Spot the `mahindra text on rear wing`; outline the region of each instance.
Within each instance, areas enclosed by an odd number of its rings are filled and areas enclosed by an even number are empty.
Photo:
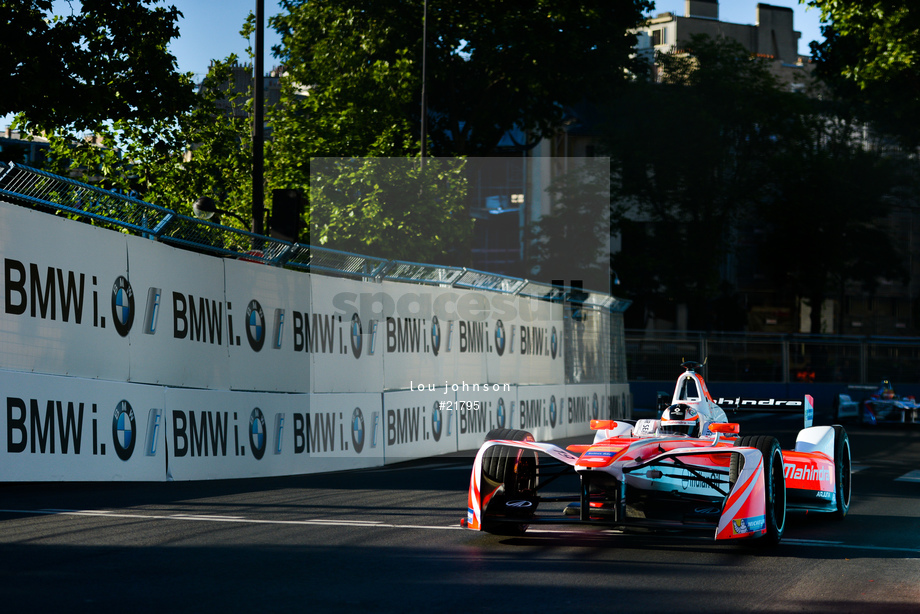
[[[730,398],[720,397],[712,400],[724,410],[734,412],[785,413],[802,413],[804,418],[804,428],[812,427],[814,416],[814,398],[810,395],[806,395],[801,399],[749,398],[742,397]]]

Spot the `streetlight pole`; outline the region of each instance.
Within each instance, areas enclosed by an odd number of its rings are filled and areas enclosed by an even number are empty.
[[[253,160],[252,183],[252,232],[259,235],[264,234],[264,146],[264,90],[263,86],[264,72],[263,34],[264,24],[264,0],[257,0],[256,7],[255,52],[253,82],[254,95],[253,112],[252,150]]]
[[[426,77],[427,36],[427,0],[424,0],[423,24],[422,51],[422,80],[421,103],[421,143],[420,162],[421,168],[424,168],[426,152],[427,138],[427,110]]]

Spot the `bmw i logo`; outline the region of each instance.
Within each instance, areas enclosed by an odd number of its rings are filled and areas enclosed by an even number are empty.
[[[432,316],[431,329],[431,341],[433,353],[436,357],[438,355],[440,347],[440,330],[439,321],[436,315]]]
[[[498,355],[501,356],[503,355],[505,348],[505,333],[503,323],[501,320],[498,320],[496,325],[495,334],[496,350]]]
[[[266,447],[266,435],[265,420],[263,414],[257,406],[252,411],[250,416],[249,433],[250,448],[254,457],[259,460],[263,457]]]
[[[119,276],[113,284],[111,302],[111,307],[114,325],[116,330],[120,336],[124,337],[128,335],[132,326],[134,317],[134,299],[132,287],[125,277]]]
[[[360,453],[362,452],[365,440],[365,425],[362,411],[358,406],[354,410],[351,421],[352,442],[355,453]]]
[[[439,441],[442,433],[442,415],[440,407],[440,402],[436,401],[433,406],[432,417],[432,434],[435,441]]]
[[[598,419],[599,415],[599,406],[598,397],[595,392],[593,396],[592,411],[592,415],[593,419]]]
[[[361,321],[357,313],[352,315],[351,330],[351,346],[354,357],[358,358],[361,356],[363,340],[362,336],[363,332]]]
[[[136,437],[136,423],[134,413],[132,407],[125,399],[117,404],[114,414],[112,428],[114,445],[117,455],[121,460],[126,461],[132,456],[135,445]]]
[[[557,331],[554,325],[552,328],[550,341],[551,353],[552,358],[555,359],[557,355],[558,346]]]
[[[256,300],[251,300],[248,305],[246,316],[246,332],[248,341],[251,347],[254,351],[259,352],[263,347],[266,335],[265,328],[265,317],[260,303]]]
[[[505,428],[505,409],[504,402],[503,398],[499,398],[497,405],[496,417],[498,428]]]
[[[550,399],[549,412],[550,421],[551,427],[555,427],[556,423],[557,416],[556,399],[553,394]]]

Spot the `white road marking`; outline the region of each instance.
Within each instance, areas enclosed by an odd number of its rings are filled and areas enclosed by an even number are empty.
[[[914,470],[900,477],[895,479],[895,481],[916,482],[920,482],[920,470]]]
[[[848,544],[843,542],[799,539],[783,539],[780,544],[813,546],[817,547],[846,548],[860,550],[889,551],[887,552],[905,552],[920,556],[920,549],[916,548],[888,547],[868,545],[862,545]]]
[[[176,519],[193,520],[220,521],[230,521],[243,520],[246,518],[239,516],[225,516],[215,515],[193,514],[174,514],[169,517]],[[112,512],[105,512],[105,514],[112,514]]]
[[[44,515],[61,515],[134,519],[219,522],[250,524],[314,526],[378,527],[383,528],[441,530],[461,530],[460,524],[448,526],[395,524],[378,521],[344,520],[324,519],[284,520],[250,519],[241,517],[182,514],[162,515],[117,513],[109,511],[85,510],[62,510],[54,509],[32,510],[18,510],[0,509],[0,513]]]
[[[422,465],[398,467],[391,467],[375,468],[374,472],[388,472],[412,470],[424,469],[435,470],[453,470],[461,468],[465,468],[469,469],[472,465],[472,459],[469,463],[450,465],[446,465],[443,463],[434,463]]]
[[[18,510],[0,509],[0,513],[43,515],[59,515],[137,519],[184,521],[226,522],[233,523],[270,525],[363,527],[429,530],[466,530],[458,525],[447,526],[395,524],[378,521],[343,520],[324,519],[280,520],[249,519],[241,517],[225,516],[189,515],[176,514],[166,516],[162,515],[118,513],[105,510],[66,510],[54,509],[32,510]],[[849,544],[845,542],[788,538],[782,540],[781,545],[787,545],[832,548],[845,548],[859,550],[908,553],[920,557],[920,549],[912,548]],[[554,534],[574,533],[570,530],[532,529],[527,533]],[[621,534],[621,530],[609,529],[595,532],[609,534],[613,533]],[[580,531],[581,535],[592,531]]]

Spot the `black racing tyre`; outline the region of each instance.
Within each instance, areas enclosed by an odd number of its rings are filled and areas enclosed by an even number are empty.
[[[487,441],[499,439],[519,441],[534,441],[534,438],[532,434],[524,430],[504,428],[497,428],[489,431],[486,435],[484,441]]]
[[[536,487],[536,453],[516,448],[501,446],[494,446],[484,453],[482,469],[483,476],[495,482],[505,484],[505,491],[508,496],[521,493],[534,491]],[[533,435],[526,431],[513,429],[492,429],[486,436],[486,441],[498,439],[517,441],[534,441]]]
[[[482,474],[484,481],[504,485],[504,490],[500,499],[495,499],[498,503],[517,500],[533,502],[524,508],[505,508],[506,517],[519,515],[524,519],[532,515],[536,505],[535,501],[537,481],[537,453],[521,449],[503,446],[493,446],[486,451],[483,457]],[[527,523],[497,522],[483,519],[483,530],[492,534],[519,536],[527,530]],[[534,441],[533,435],[526,431],[513,429],[494,429],[486,435],[486,440],[503,439],[517,441]]]
[[[835,468],[836,498],[837,508],[834,514],[834,518],[841,520],[847,515],[850,506],[852,486],[851,477],[851,453],[849,440],[845,428],[839,425],[833,425],[834,433],[834,458]]]
[[[776,438],[771,436],[746,436],[738,439],[734,445],[741,447],[753,447],[758,449],[764,458],[765,511],[766,534],[754,542],[763,545],[775,545],[780,541],[784,532],[786,515],[786,495],[782,451]],[[730,475],[729,479],[732,486],[736,482],[742,468],[740,456],[733,453],[730,464]]]

